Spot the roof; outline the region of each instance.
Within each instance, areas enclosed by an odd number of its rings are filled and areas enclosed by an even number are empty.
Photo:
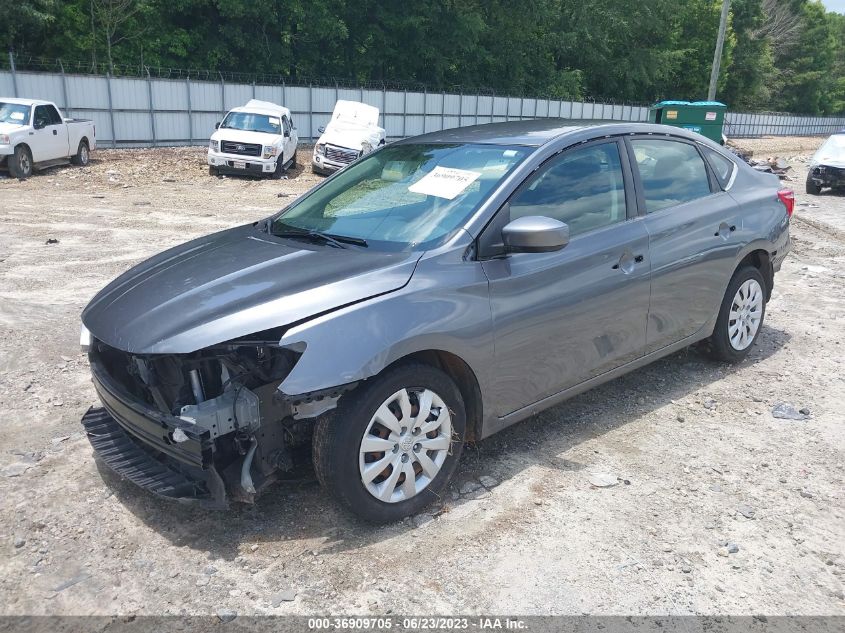
[[[727,105],[723,103],[714,101],[698,101],[694,102],[671,100],[665,100],[657,103],[650,107],[653,109],[668,106],[682,106],[705,107],[727,107]]]
[[[10,103],[24,105],[53,105],[52,102],[44,100],[4,97],[0,97],[0,102],[6,103]]]
[[[271,102],[268,102],[255,99],[252,99],[243,106],[232,108],[231,111],[264,114],[275,116],[284,116],[291,117],[291,113],[289,109]]]
[[[531,120],[502,122],[447,129],[409,138],[398,142],[427,143],[473,143],[511,145],[540,146],[564,133],[599,124],[595,121],[563,119],[533,119]]]

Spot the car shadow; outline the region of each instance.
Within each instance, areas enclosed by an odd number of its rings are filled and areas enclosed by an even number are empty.
[[[98,460],[98,466],[107,484],[122,504],[139,519],[177,546],[209,552],[210,558],[231,560],[238,556],[242,544],[270,544],[282,541],[319,541],[321,553],[343,552],[395,537],[412,530],[433,515],[454,510],[484,494],[483,487],[466,494],[467,483],[478,486],[478,477],[487,476],[503,483],[530,467],[538,465],[561,470],[583,470],[586,465],[560,457],[569,449],[635,421],[652,412],[774,354],[788,343],[791,337],[786,331],[766,326],[748,358],[736,366],[709,361],[697,348],[688,348],[577,396],[480,442],[467,445],[452,484],[444,497],[418,516],[388,526],[373,526],[355,518],[327,496],[314,480],[275,484],[266,490],[252,506],[234,504],[228,511],[217,511],[160,499],[123,480]]]

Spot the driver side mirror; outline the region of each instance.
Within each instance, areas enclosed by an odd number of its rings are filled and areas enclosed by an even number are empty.
[[[323,134],[325,131],[325,126],[319,126],[318,129],[318,133]]]
[[[510,221],[502,230],[502,239],[507,253],[532,253],[551,252],[561,250],[569,243],[570,233],[568,225],[555,219],[543,216],[526,216]]]
[[[216,128],[214,129],[219,129],[219,128],[221,124],[220,122],[216,122],[214,127]]]

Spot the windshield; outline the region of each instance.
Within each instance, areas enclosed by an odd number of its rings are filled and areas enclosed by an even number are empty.
[[[21,125],[28,125],[30,117],[30,107],[29,105],[0,102],[0,122]]]
[[[295,230],[312,231],[364,241],[372,248],[395,251],[433,247],[459,229],[496,186],[530,151],[523,147],[471,144],[399,144],[385,147],[341,171],[322,186],[305,195],[273,222],[273,233]]]
[[[827,139],[817,151],[813,158],[814,163],[820,163],[833,161],[836,162],[845,162],[845,134],[835,134]]]
[[[281,121],[279,117],[270,115],[241,112],[229,112],[221,124],[220,128],[232,129],[281,135]]]

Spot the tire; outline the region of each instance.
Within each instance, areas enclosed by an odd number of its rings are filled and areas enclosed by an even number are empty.
[[[390,523],[414,514],[442,496],[455,470],[463,447],[466,425],[465,406],[459,390],[450,377],[437,368],[423,364],[407,364],[390,368],[342,398],[337,408],[316,420],[312,445],[312,457],[318,480],[342,505],[362,519],[374,523]],[[404,427],[405,417],[400,414],[389,419],[401,433],[387,435],[389,429],[378,421],[385,416],[376,416],[389,406],[399,413],[403,393],[410,396],[407,401],[410,425]],[[426,393],[431,395],[431,413],[422,422],[413,417]],[[361,449],[365,437],[379,448],[393,443],[395,448],[364,453]],[[383,469],[371,468],[372,482],[364,484],[365,469],[383,461]],[[426,433],[418,433],[413,428],[438,423],[442,425]],[[408,488],[406,471],[413,473],[414,483]],[[423,449],[423,442],[438,450]],[[383,491],[381,500],[376,496],[379,489]],[[393,476],[395,463],[398,475]]]
[[[13,155],[7,161],[9,172],[14,177],[22,180],[31,176],[33,172],[33,162],[31,153],[28,147],[20,145],[15,148]]]
[[[208,171],[210,176],[218,177],[219,173],[218,169],[212,166],[209,166]]]
[[[90,161],[90,152],[88,144],[85,140],[81,140],[78,147],[77,153],[71,159],[72,164],[79,166],[87,166]]]
[[[808,174],[806,182],[806,193],[813,195],[819,195],[821,192],[821,187],[814,182],[812,180],[809,174]]]
[[[276,167],[274,171],[269,175],[270,179],[277,180],[281,179],[283,175],[285,170],[284,165],[284,160],[282,155],[277,160]]]
[[[758,269],[749,265],[737,270],[729,284],[722,302],[713,334],[708,340],[708,354],[716,360],[730,362],[739,362],[748,355],[762,328],[765,316],[766,298],[766,282]],[[733,319],[731,314],[735,306],[739,306],[740,319]]]

